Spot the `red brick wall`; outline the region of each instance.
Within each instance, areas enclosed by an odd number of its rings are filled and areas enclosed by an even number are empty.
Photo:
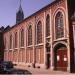
[[[27,48],[26,53],[26,62],[29,63],[33,63],[33,48],[31,47],[32,48]]]
[[[14,50],[16,51],[13,51],[13,61],[16,62],[17,62],[18,54],[18,50]]]
[[[33,50],[30,50],[30,63],[33,63]]]
[[[8,60],[10,61],[14,60],[12,59],[13,55],[11,50],[9,50],[8,56]]]
[[[43,46],[40,46],[36,47],[36,63],[38,63],[43,64],[44,62],[44,50]]]
[[[4,60],[7,61],[8,59],[8,52],[6,50],[4,53]]]
[[[22,50],[22,62],[25,62],[25,50]]]
[[[44,48],[40,48],[40,63],[43,64],[44,62]]]
[[[39,63],[39,49],[35,49],[36,51],[35,60],[36,58],[36,63]]]
[[[26,50],[26,62],[29,63],[29,50]]]
[[[19,62],[22,62],[22,50],[19,50],[19,54],[18,59]]]

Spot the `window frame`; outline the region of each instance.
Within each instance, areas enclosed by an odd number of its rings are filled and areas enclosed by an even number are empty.
[[[18,47],[18,32],[15,32],[14,35],[14,48],[17,49]]]
[[[42,45],[43,41],[42,35],[43,37],[42,29],[43,31],[42,22],[40,21],[38,21],[36,25],[36,45]],[[38,26],[40,22],[41,28],[41,42],[39,44],[37,40],[38,40],[37,37],[38,39],[37,35],[38,31],[37,33],[37,24]]]
[[[58,13],[59,13],[60,11],[63,16],[64,17],[62,18],[66,20],[64,15],[65,15],[64,11],[60,10],[56,12],[55,11],[54,22],[54,40],[57,40],[65,38],[65,21],[63,19],[63,33],[63,37],[57,38],[56,37],[56,26],[55,28],[56,24],[55,22],[56,20],[55,19]]]
[[[24,35],[23,35],[23,37],[22,37],[22,34],[24,34],[24,29],[23,28],[20,30],[20,46],[21,48],[24,48]],[[22,41],[23,41],[23,45],[22,45]],[[22,33],[22,30],[23,30],[23,33]]]
[[[45,35],[46,33],[46,38],[50,37],[50,15],[48,13],[46,17],[46,29]],[[48,24],[49,24],[49,28],[48,26],[49,30],[49,35],[47,35],[47,28]],[[48,23],[47,22],[49,21],[49,23]]]
[[[13,48],[13,37],[11,33],[10,36],[8,37],[10,37],[9,42],[10,46],[9,44],[9,49],[12,50]]]
[[[27,46],[30,47],[31,47],[33,42],[32,41],[32,25],[30,24],[27,29]],[[29,44],[29,28],[31,25],[31,44]]]

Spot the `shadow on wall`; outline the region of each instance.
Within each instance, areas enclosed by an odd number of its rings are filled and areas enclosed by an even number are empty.
[[[4,27],[1,27],[0,30],[0,62],[2,62],[4,57],[4,44],[3,35]]]

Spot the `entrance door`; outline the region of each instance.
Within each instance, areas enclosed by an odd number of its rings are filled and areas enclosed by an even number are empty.
[[[67,69],[67,50],[65,50],[59,49],[61,50],[57,50],[56,57],[56,68],[57,70],[61,70],[66,71]]]
[[[47,64],[46,62],[47,65],[47,69],[50,68],[50,54],[47,54]]]

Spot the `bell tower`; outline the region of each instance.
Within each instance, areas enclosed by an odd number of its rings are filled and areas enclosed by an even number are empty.
[[[24,19],[24,15],[23,10],[21,4],[21,0],[20,0],[20,4],[18,12],[16,14],[16,24],[20,22]]]

